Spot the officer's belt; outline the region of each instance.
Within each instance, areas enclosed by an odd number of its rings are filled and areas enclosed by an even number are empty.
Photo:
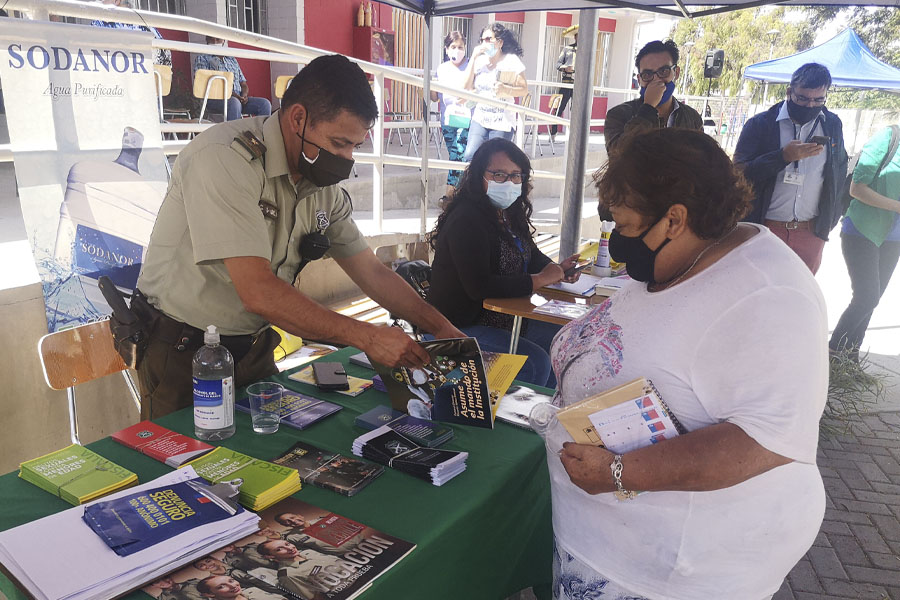
[[[131,304],[132,309],[147,326],[151,337],[170,345],[178,352],[188,352],[192,354],[204,345],[204,331],[185,323],[179,321],[166,315],[151,305],[139,290],[135,290]],[[236,364],[247,355],[259,334],[247,334],[234,336],[220,335],[220,343],[229,350]]]

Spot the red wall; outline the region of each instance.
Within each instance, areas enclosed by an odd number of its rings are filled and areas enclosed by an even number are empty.
[[[360,0],[305,0],[304,5],[305,33],[305,44],[314,47],[353,57],[353,28],[356,24]],[[373,11],[372,26],[390,29],[392,22],[391,7],[377,2],[372,2]]]
[[[547,26],[566,27],[572,26],[572,14],[561,13],[547,12]]]
[[[608,97],[594,97],[593,100],[591,114],[591,119],[604,119],[606,115],[608,107]],[[542,95],[540,99],[540,110],[543,112],[549,112],[549,95]],[[603,126],[591,127],[591,132],[603,132]],[[543,125],[538,127],[541,133],[547,133],[549,126]],[[564,114],[569,114],[571,110],[571,99],[568,105]],[[560,130],[564,131],[564,127],[560,125]]]
[[[615,32],[616,28],[616,19],[599,18],[598,23],[598,32],[607,32],[611,33]]]
[[[500,21],[514,23],[519,23],[524,24],[525,16],[525,12],[503,12],[501,13],[495,13],[495,21]]]

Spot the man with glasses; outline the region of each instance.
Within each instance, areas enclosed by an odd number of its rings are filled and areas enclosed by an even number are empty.
[[[753,186],[755,195],[753,208],[747,220],[765,225],[790,246],[815,274],[820,266],[825,242],[842,214],[838,194],[846,176],[848,157],[844,145],[841,120],[825,107],[828,90],[833,80],[826,66],[808,62],[793,73],[785,100],[748,120],[743,127],[734,155],[735,162]]]
[[[673,95],[676,80],[681,72],[678,66],[679,52],[677,45],[671,40],[664,42],[658,40],[647,43],[639,52],[635,60],[640,86],[640,97],[617,106],[608,111],[605,121],[604,134],[607,151],[611,150],[623,134],[667,127],[678,127],[703,131],[703,122],[699,113],[688,105],[678,102]]]

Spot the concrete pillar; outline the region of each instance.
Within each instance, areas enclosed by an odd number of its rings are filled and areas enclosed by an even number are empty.
[[[633,64],[635,53],[634,49],[635,41],[635,25],[636,17],[632,15],[622,15],[617,12],[616,16],[616,30],[612,35],[612,40],[610,52],[608,86],[614,88],[630,89],[634,70]],[[618,105],[629,99],[627,95],[622,93],[609,93],[608,108]]]
[[[303,2],[299,1],[291,2],[268,2],[268,29],[269,35],[290,42],[305,43],[305,14]],[[278,77],[284,75],[295,75],[302,65],[277,62],[273,62],[269,64],[271,69],[273,109],[277,108],[279,104],[274,92],[274,84]]]

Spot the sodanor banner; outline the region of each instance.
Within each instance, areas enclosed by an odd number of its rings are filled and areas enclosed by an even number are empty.
[[[100,319],[111,312],[96,285],[99,277],[106,274],[125,292],[134,289],[152,228],[167,185],[167,167],[162,149],[150,34],[138,31],[0,18],[0,70],[19,195],[25,225],[43,288],[49,332]]]

